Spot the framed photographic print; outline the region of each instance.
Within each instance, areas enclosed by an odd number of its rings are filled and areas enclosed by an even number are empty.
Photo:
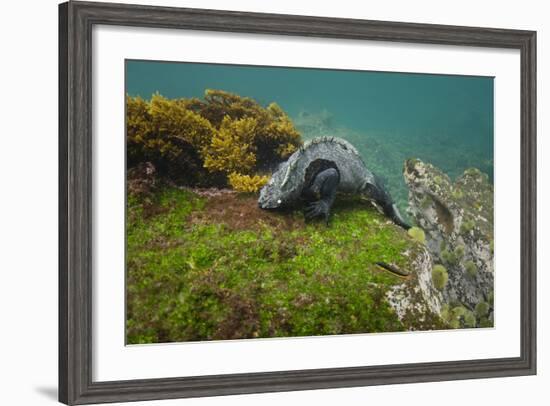
[[[66,405],[523,375],[536,374],[536,189],[536,93],[536,32],[526,31],[68,1],[59,6],[60,250],[59,399]]]

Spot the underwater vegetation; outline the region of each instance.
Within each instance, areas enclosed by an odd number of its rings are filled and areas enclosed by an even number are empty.
[[[337,202],[331,228],[305,222],[300,212],[276,213],[259,210],[254,196],[227,191],[221,192],[211,189],[192,190],[162,186],[152,189],[149,203],[144,203],[141,195],[129,194],[127,204],[127,339],[129,344],[180,341],[361,333],[443,328],[444,324],[436,316],[426,313],[424,321],[417,317],[401,320],[385,298],[387,291],[407,280],[376,265],[376,261],[383,261],[401,269],[412,269],[416,252],[425,252],[423,245],[410,238],[400,227],[387,223],[387,219],[374,208],[357,199],[341,199]],[[413,302],[415,308],[422,302]]]
[[[423,230],[419,227],[411,227],[407,232],[410,237],[414,239],[423,244],[425,243],[425,234]]]
[[[466,271],[468,276],[472,278],[473,278],[476,276],[477,272],[477,267],[473,261],[472,260],[468,260],[464,265]]]
[[[445,264],[432,265],[438,259],[428,246],[433,245],[433,231],[424,223],[406,231],[391,222],[373,206],[358,197],[342,196],[336,200],[331,227],[305,222],[300,211],[269,212],[258,209],[256,195],[222,188],[182,188],[159,181],[152,163],[142,163],[128,170],[127,233],[127,340],[129,344],[270,337],[282,337],[456,328],[492,327],[494,318],[492,284],[486,284],[489,294],[474,298],[474,304],[448,296],[449,289],[464,283],[480,288],[477,278],[485,272],[466,242],[438,241],[437,246],[441,253],[448,252],[452,259]],[[252,190],[247,184],[263,181],[256,176],[232,174],[227,175],[235,189]],[[479,232],[477,224],[473,235]]]
[[[434,265],[433,269],[432,270],[432,279],[435,287],[439,290],[443,290],[445,287],[448,281],[448,273],[445,267],[441,265]]]
[[[168,99],[157,93],[148,100],[127,95],[127,310],[126,331],[128,344],[146,343],[383,332],[493,326],[494,315],[493,288],[492,186],[489,177],[475,168],[466,169],[453,183],[450,173],[414,158],[404,163],[403,151],[418,140],[383,139],[335,126],[328,111],[318,117],[302,113],[294,123],[276,103],[262,105],[254,99],[219,90],[206,90],[203,98]],[[368,200],[344,195],[336,198],[331,225],[305,222],[301,212],[291,208],[276,213],[259,210],[257,192],[267,183],[272,172],[308,139],[325,135],[340,136],[357,146],[363,159],[385,182],[403,212],[408,207],[410,220],[415,226],[405,231],[379,212]]]
[[[455,329],[462,328],[475,328],[478,324],[475,313],[460,304],[452,306],[448,304],[445,304],[442,310],[441,315],[444,320],[448,323],[450,327]]]
[[[442,309],[441,314],[442,319],[452,328],[456,329],[460,328],[493,327],[493,322],[491,319],[492,306],[486,302],[480,302],[473,310],[467,309],[464,305],[456,303],[452,304],[445,304]]]
[[[231,187],[235,190],[241,192],[246,192],[250,193],[258,191],[261,187],[267,183],[269,179],[269,175],[256,175],[252,176],[248,175],[242,175],[236,172],[233,172],[228,175],[228,180]]]
[[[223,91],[207,89],[203,99],[195,98],[167,99],[156,92],[149,101],[138,97],[126,96],[127,142],[127,155],[128,169],[141,163],[150,161],[155,167],[158,175],[179,185],[224,187],[229,185],[243,191],[256,191],[266,182],[270,168],[285,159],[302,144],[301,135],[295,128],[287,114],[274,102],[264,107],[253,99]]]

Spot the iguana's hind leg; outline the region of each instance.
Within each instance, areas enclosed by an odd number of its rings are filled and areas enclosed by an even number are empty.
[[[323,216],[326,223],[328,225],[330,214],[330,210],[333,204],[340,179],[338,171],[334,168],[329,168],[318,173],[308,190],[304,191],[306,196],[308,196],[319,199],[311,202],[306,206],[304,213],[307,220],[317,217]]]

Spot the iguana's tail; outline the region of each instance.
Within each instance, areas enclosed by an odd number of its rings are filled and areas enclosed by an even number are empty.
[[[383,206],[383,210],[386,216],[388,216],[393,222],[406,230],[410,229],[411,227],[403,218],[400,213],[397,207],[392,203],[390,203]]]
[[[365,191],[369,197],[375,201],[382,209],[385,215],[390,218],[393,222],[406,230],[410,229],[411,227],[403,218],[399,212],[390,195],[379,178],[375,177],[375,183],[370,183],[365,186]]]

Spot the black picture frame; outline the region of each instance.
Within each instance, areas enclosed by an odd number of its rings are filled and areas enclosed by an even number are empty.
[[[59,4],[59,401],[68,404],[81,404],[239,394],[434,381],[526,375],[536,374],[536,32],[532,31],[436,25],[224,11],[80,2],[71,2]],[[92,28],[95,24],[267,34],[383,41],[519,49],[521,57],[521,257],[521,348],[519,357],[509,358],[322,369],[120,381],[96,382],[92,380],[92,219]]]

